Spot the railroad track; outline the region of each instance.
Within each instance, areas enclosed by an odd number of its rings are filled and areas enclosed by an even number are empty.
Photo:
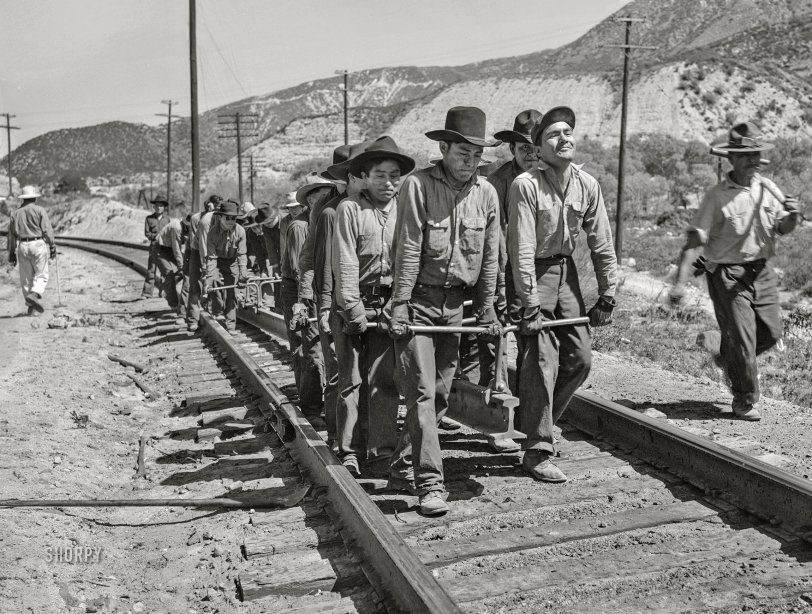
[[[812,488],[809,482],[761,461],[581,391],[568,411],[560,440],[561,458],[556,462],[571,480],[562,486],[535,482],[521,471],[518,454],[489,454],[482,435],[468,428],[441,435],[451,512],[440,518],[426,518],[415,512],[416,498],[386,491],[383,480],[352,479],[296,407],[292,378],[285,370],[284,349],[275,337],[282,333],[281,318],[266,309],[241,308],[238,335],[231,336],[207,314],[202,317],[201,335],[242,382],[293,458],[320,489],[314,505],[332,519],[313,521],[315,526],[331,526],[343,539],[308,532],[311,556],[330,561],[335,578],[328,574],[319,587],[333,582],[341,591],[359,580],[359,569],[370,582],[378,599],[366,596],[357,603],[410,612],[558,612],[803,611],[812,607]],[[458,382],[454,397],[456,417],[493,429],[512,420],[513,403],[478,387]],[[305,567],[292,570],[274,556],[260,557],[292,531],[278,531],[264,543],[246,544],[245,553],[262,561],[244,584],[273,595],[275,577],[305,577]],[[267,512],[301,519],[306,512]],[[329,555],[350,552],[349,561]],[[108,245],[103,249],[119,253],[120,246]]]

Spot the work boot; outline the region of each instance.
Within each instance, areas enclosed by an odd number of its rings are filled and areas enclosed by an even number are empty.
[[[379,456],[367,460],[362,474],[366,477],[375,478],[386,478],[389,476],[390,458],[389,456]]]
[[[420,506],[420,512],[424,515],[431,516],[446,514],[450,509],[443,497],[444,492],[435,490],[420,496],[419,502]]]
[[[387,484],[387,490],[392,490],[398,492],[405,492],[413,496],[417,495],[417,489],[414,480],[414,474],[413,469],[409,469],[406,473],[396,473],[390,472]]]
[[[741,401],[734,400],[732,404],[733,413],[738,417],[746,421],[760,421],[761,417],[760,413],[754,404]]]
[[[461,429],[461,425],[455,421],[444,417],[438,422],[438,429],[443,431],[450,432],[456,432]]]
[[[25,300],[28,305],[41,314],[45,311],[44,307],[41,302],[42,296],[38,293],[32,291],[25,296]]]
[[[182,326],[187,323],[186,322],[184,318],[180,317],[177,317],[175,320],[175,324],[179,326]]]
[[[360,472],[358,460],[355,456],[347,456],[342,459],[343,465],[349,472],[353,477],[360,477]]]
[[[525,454],[522,463],[522,467],[531,474],[534,478],[544,482],[557,483],[567,482],[567,477],[550,459],[550,454],[546,452],[541,452],[529,450]]]
[[[198,329],[198,324],[195,322],[191,323],[187,323],[187,331],[193,333],[197,331]]]
[[[495,453],[508,453],[520,451],[520,445],[514,440],[510,438],[496,438],[489,436],[488,439],[488,445],[491,451]]]

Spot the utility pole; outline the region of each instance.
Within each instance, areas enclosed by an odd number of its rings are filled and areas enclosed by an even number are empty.
[[[343,75],[343,99],[344,121],[344,143],[346,146],[349,142],[348,125],[348,71],[345,69],[335,71],[335,74]]]
[[[19,129],[19,127],[11,126],[10,122],[11,118],[16,117],[16,115],[6,113],[1,114],[6,118],[6,123],[5,127],[7,134],[7,141],[8,153],[7,157],[8,173],[8,197],[12,197],[12,163],[11,134],[11,130],[15,129]]]
[[[621,17],[613,19],[613,21],[625,23],[625,45],[608,45],[612,47],[618,47],[624,50],[623,78],[620,137],[618,171],[618,185],[616,215],[615,242],[615,251],[618,264],[621,264],[622,241],[623,237],[622,215],[624,184],[625,149],[628,95],[628,80],[630,53],[630,49],[656,49],[656,47],[631,45],[630,41],[631,27],[632,23],[646,21],[642,18]]]
[[[267,164],[267,160],[256,156],[254,154],[250,154],[249,159],[248,175],[250,180],[250,202],[256,205],[255,198],[255,183],[254,181],[257,176],[257,172],[259,168]]]
[[[237,150],[238,199],[241,204],[243,201],[243,188],[242,137],[258,137],[258,114],[236,112],[232,114],[217,115],[220,120],[218,123],[222,131],[218,138],[236,138]],[[250,133],[244,134],[244,130]]]
[[[166,100],[162,100],[161,102],[168,105],[168,112],[165,114],[155,114],[158,116],[167,117],[167,155],[166,188],[166,197],[167,201],[171,201],[171,133],[172,111],[172,106],[178,104],[178,101]]]
[[[191,154],[192,176],[192,195],[191,212],[195,213],[200,210],[200,158],[197,77],[196,38],[196,0],[189,0],[189,28],[190,50],[190,83],[191,115],[190,119],[191,131]]]

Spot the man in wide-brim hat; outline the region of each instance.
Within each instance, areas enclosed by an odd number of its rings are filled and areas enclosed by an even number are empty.
[[[243,217],[240,204],[235,200],[230,199],[221,202],[215,212],[207,238],[207,273],[203,286],[204,294],[213,287],[218,270],[225,287],[247,280],[247,246],[245,229],[236,222]],[[236,329],[236,293],[234,288],[225,289],[224,323],[226,330],[233,333]]]
[[[774,147],[765,141],[761,129],[754,121],[737,123],[729,131],[727,141],[713,146],[710,153],[729,158],[732,169],[719,183],[708,191],[695,215],[681,259],[677,283],[670,293],[673,302],[681,298],[685,271],[702,250],[704,255],[695,265],[705,277],[722,338],[718,352],[713,349],[715,363],[725,371],[733,395],[732,408],[734,415],[744,420],[757,421],[762,417],[756,405],[760,397],[757,356],[775,346],[783,336],[777,277],[768,261],[774,255],[777,238],[794,230],[798,222],[799,207],[796,199],[784,196],[773,182],[759,174],[763,153]]]
[[[150,245],[147,269],[147,274],[142,288],[141,299],[151,298],[156,284],[160,285],[162,281],[156,280],[157,262],[157,247],[156,240],[158,233],[169,221],[169,217],[167,211],[169,204],[167,198],[162,195],[156,195],[150,202],[153,206],[153,213],[149,214],[145,219],[144,233]]]
[[[8,260],[11,265],[19,264],[19,271],[21,290],[27,306],[27,315],[36,316],[44,311],[42,300],[48,280],[48,260],[57,257],[53,231],[48,215],[44,208],[36,204],[36,200],[40,195],[34,186],[23,186],[20,196],[23,204],[11,213],[8,231]]]
[[[498,268],[499,236],[499,204],[494,187],[476,173],[484,147],[494,147],[500,142],[486,139],[486,114],[477,107],[454,107],[447,112],[444,129],[427,132],[426,137],[438,141],[443,159],[435,165],[412,173],[401,183],[393,252],[394,279],[392,291],[390,333],[396,340],[397,373],[407,408],[406,426],[397,445],[390,471],[390,488],[415,490],[420,498],[420,509],[424,514],[435,515],[447,512],[441,452],[436,424],[445,414],[458,358],[460,336],[456,334],[412,334],[409,325],[461,325],[465,288],[475,287],[474,305],[478,323],[491,335],[501,333],[493,306]]]
[[[415,168],[415,160],[402,153],[392,137],[383,136],[370,143],[364,152],[350,160],[348,174],[364,183],[360,192],[343,200],[336,209],[332,256],[335,285],[330,327],[333,333],[338,364],[339,395],[337,417],[338,456],[353,475],[359,475],[359,464],[366,462],[364,472],[373,477],[388,477],[390,460],[397,442],[397,423],[399,395],[395,382],[395,350],[393,341],[381,326],[384,322],[383,309],[391,297],[392,275],[391,250],[397,218],[397,194],[401,179]],[[375,323],[380,326],[368,330],[368,323]]]
[[[525,453],[521,464],[534,478],[549,482],[564,482],[568,478],[552,461],[556,454],[553,426],[566,409],[576,389],[585,381],[591,366],[591,342],[588,327],[584,325],[542,328],[545,320],[589,316],[591,327],[610,324],[617,285],[617,264],[609,220],[600,187],[595,179],[574,162],[576,115],[570,107],[560,106],[548,110],[531,128],[531,137],[539,159],[532,169],[517,176],[509,188],[507,245],[515,290],[522,308],[519,320],[520,334],[524,336],[521,348],[521,369],[517,392],[520,399],[522,431],[528,436],[521,442]],[[598,282],[598,302],[587,312],[581,292],[577,268],[573,255],[579,235],[584,232]]]

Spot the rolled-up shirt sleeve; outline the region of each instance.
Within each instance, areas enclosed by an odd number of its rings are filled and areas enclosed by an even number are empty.
[[[537,246],[536,225],[538,198],[537,191],[532,181],[528,178],[519,176],[511,184],[508,199],[508,225],[507,240],[508,254],[513,274],[514,286],[524,308],[531,308],[539,305],[536,286],[535,259]]]
[[[425,193],[418,178],[414,176],[408,176],[401,187],[398,199],[398,213],[392,250],[394,267],[394,274],[392,300],[396,303],[409,301],[420,270],[423,236],[426,219]]]
[[[359,263],[357,255],[357,214],[354,201],[345,200],[338,206],[333,233],[333,246],[332,250],[333,262],[333,268],[336,272],[334,288],[336,303],[341,310],[350,311],[361,303],[359,287]]]
[[[585,232],[595,273],[600,296],[613,297],[616,291],[617,283],[617,262],[611,228],[600,186],[597,182],[592,182],[588,190],[588,205],[584,218],[582,226]]]

